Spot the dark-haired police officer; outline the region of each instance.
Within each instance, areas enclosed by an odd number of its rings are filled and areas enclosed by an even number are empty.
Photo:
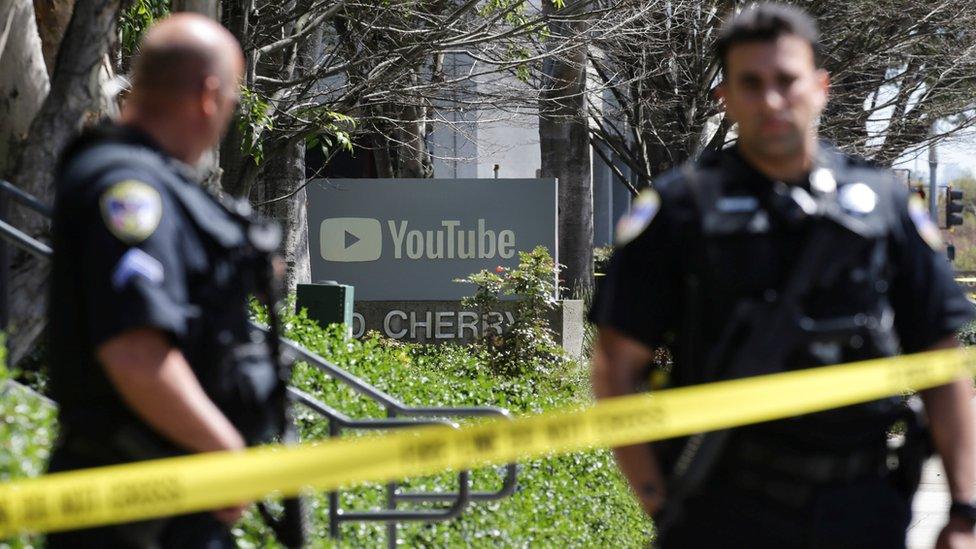
[[[762,3],[745,9],[726,24],[716,42],[716,58],[725,76],[716,93],[739,133],[736,146],[709,154],[657,180],[654,190],[645,191],[618,227],[619,244],[589,316],[600,327],[593,367],[593,385],[598,398],[633,393],[644,379],[655,348],[669,346],[674,360],[669,384],[677,386],[956,346],[955,332],[972,317],[971,308],[955,284],[935,227],[917,197],[910,198],[887,171],[872,167],[816,140],[815,122],[827,101],[828,75],[817,64],[818,37],[814,22],[798,9]],[[737,429],[723,439],[714,434],[652,447],[644,445],[614,449],[620,467],[645,509],[666,527],[656,541],[666,547],[903,547],[911,511],[912,471],[894,469],[885,434],[902,412],[896,398]],[[941,455],[953,501],[950,518],[938,541],[941,547],[973,546],[976,473],[970,380],[964,379],[922,392],[935,448]],[[690,471],[704,462],[708,471]]]
[[[134,66],[134,82],[119,123],[85,133],[64,152],[58,176],[53,232],[54,255],[50,318],[52,391],[59,404],[61,436],[48,468],[59,471],[183,454],[237,449],[272,438],[277,427],[276,402],[282,391],[266,343],[249,329],[246,297],[259,290],[261,254],[274,246],[273,238],[246,219],[246,203],[226,208],[194,182],[187,168],[218,142],[236,107],[244,56],[230,32],[205,17],[180,13],[149,28]],[[229,527],[243,514],[243,504],[232,508],[166,519],[52,534],[47,545],[57,547],[234,547]],[[139,493],[135,497],[154,497],[154,493]]]

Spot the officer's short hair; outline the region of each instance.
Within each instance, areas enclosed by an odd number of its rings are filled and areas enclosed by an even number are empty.
[[[143,47],[138,51],[133,64],[132,78],[134,87],[164,90],[175,92],[194,92],[201,90],[205,78],[214,75],[226,79],[220,72],[215,52],[180,43],[168,43],[149,47]]]
[[[782,36],[795,36],[807,41],[813,50],[816,66],[820,67],[821,59],[820,35],[816,23],[812,17],[802,10],[793,6],[775,3],[761,3],[748,6],[728,19],[721,29],[714,45],[714,54],[724,74],[726,70],[726,56],[733,46],[753,42],[771,42]]]

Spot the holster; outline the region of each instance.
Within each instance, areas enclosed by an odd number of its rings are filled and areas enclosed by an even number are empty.
[[[916,397],[910,399],[903,417],[906,429],[900,445],[896,443],[890,449],[891,459],[897,463],[892,463],[890,480],[895,487],[906,499],[912,498],[918,487],[921,479],[922,468],[925,462],[933,453],[934,448],[921,404]]]
[[[267,346],[263,342],[242,344],[226,349],[216,371],[214,400],[251,446],[271,442],[281,435],[281,418],[285,395],[280,386],[283,382],[274,366],[270,362]]]

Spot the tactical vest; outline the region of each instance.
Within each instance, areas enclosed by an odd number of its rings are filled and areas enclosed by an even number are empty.
[[[250,217],[250,208],[245,200],[222,204],[193,182],[180,165],[144,147],[108,143],[96,145],[86,151],[84,166],[74,168],[72,181],[90,182],[111,169],[139,164],[156,175],[181,209],[183,216],[192,226],[205,249],[210,269],[205,273],[187,273],[189,298],[187,335],[178,343],[205,392],[241,433],[249,445],[267,442],[279,435],[282,427],[283,394],[281,380],[270,356],[263,334],[252,329],[248,322],[246,304],[256,287],[256,277],[265,275],[258,269],[259,255],[270,247],[266,241],[257,246],[254,240],[265,234]]]
[[[672,379],[676,386],[895,355],[900,347],[894,327],[894,313],[887,293],[892,275],[889,263],[889,239],[896,217],[890,182],[876,169],[849,167],[841,154],[827,150],[812,173],[809,188],[776,183],[765,193],[729,191],[730,170],[715,164],[683,167],[683,178],[697,209],[697,234],[690,239],[681,320]],[[881,435],[901,410],[897,399],[884,400],[767,424],[753,430],[782,434],[826,448],[854,446]],[[783,239],[793,239],[797,251],[778,283],[765,286],[756,282],[772,266],[767,263],[782,258]],[[821,251],[817,259],[809,257],[808,249],[819,239]],[[704,319],[711,319],[717,333],[702,334]],[[715,307],[716,300],[727,297],[735,303],[728,308]],[[766,318],[779,318],[774,324],[762,324]],[[715,320],[717,309],[729,312]]]

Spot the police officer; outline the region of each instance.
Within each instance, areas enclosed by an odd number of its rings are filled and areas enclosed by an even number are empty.
[[[618,246],[589,315],[600,329],[591,373],[597,398],[637,392],[657,348],[669,346],[673,359],[669,384],[678,386],[957,346],[955,332],[972,317],[971,308],[955,284],[935,227],[921,204],[888,173],[840,152],[816,138],[816,121],[827,101],[828,75],[820,66],[816,24],[799,9],[762,3],[743,10],[722,28],[714,50],[724,78],[716,93],[738,134],[736,146],[707,154],[656,181],[653,190],[644,191],[618,227]],[[666,547],[904,547],[918,465],[910,463],[905,452],[899,469],[887,444],[887,430],[904,412],[896,398],[650,446],[615,448],[616,460],[647,513],[662,527],[656,541]],[[935,449],[941,454],[953,502],[948,523],[939,537],[939,547],[974,546],[976,472],[970,380],[962,380],[922,392]]]
[[[119,122],[84,134],[64,152],[58,174],[53,231],[54,256],[50,307],[51,389],[59,404],[60,438],[49,465],[52,472],[191,453],[234,450],[269,439],[275,430],[274,399],[281,396],[280,382],[263,338],[249,330],[246,298],[259,290],[261,250],[274,246],[254,235],[268,234],[247,220],[246,204],[222,205],[194,182],[188,168],[219,141],[236,107],[243,64],[241,49],[228,30],[202,16],[180,13],[162,21],[148,30],[134,65],[133,85]],[[242,506],[173,518],[54,534],[47,539],[51,547],[234,547],[229,528],[246,508]]]

